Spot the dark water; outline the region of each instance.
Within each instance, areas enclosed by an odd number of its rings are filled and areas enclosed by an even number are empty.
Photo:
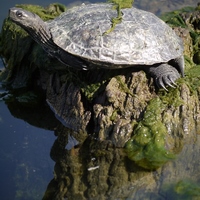
[[[34,126],[30,124],[28,118],[31,116],[27,116],[27,120],[18,119],[17,114],[13,116],[11,110],[16,108],[8,107],[6,103],[2,100],[0,100],[0,176],[1,174],[0,183],[0,199],[4,200],[23,199],[41,199],[45,191],[48,184],[53,177],[54,162],[50,159],[50,151],[55,139],[53,128],[48,128],[51,130],[46,130],[43,125],[39,126],[38,124]],[[45,6],[53,2],[46,0],[41,1],[37,0],[8,0],[0,2],[0,26],[2,25],[2,21],[7,15],[8,9],[16,4],[37,4]],[[158,1],[163,5],[163,10],[167,12],[167,7],[171,9],[179,7],[179,8],[183,7],[182,1]],[[138,1],[135,2],[137,6],[145,7],[143,8],[148,10],[146,1]],[[73,4],[75,1],[67,0],[61,0],[58,2],[65,4]],[[192,1],[188,0],[184,5],[191,5],[195,6],[198,1]],[[158,13],[162,8],[154,5],[152,10]],[[3,68],[3,64],[0,59],[0,69]],[[156,5],[161,5],[156,1],[152,1]],[[90,0],[90,2],[99,2],[95,0]],[[36,114],[36,118],[40,118],[40,116]],[[0,93],[3,92],[0,87]],[[25,112],[26,108],[22,111]]]
[[[49,155],[49,151],[55,138],[55,137],[52,131],[48,131],[40,128],[35,127],[24,121],[13,117],[10,113],[5,103],[2,100],[0,103],[0,126],[1,130],[0,151],[0,170],[1,176],[0,189],[0,193],[1,199],[18,199],[17,196],[22,196],[27,197],[25,199],[32,199],[30,195],[38,195],[36,199],[40,199],[53,175],[53,170],[54,162],[50,159]]]

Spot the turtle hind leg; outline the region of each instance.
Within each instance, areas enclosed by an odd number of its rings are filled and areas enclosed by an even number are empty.
[[[166,63],[150,67],[149,70],[150,75],[153,77],[155,82],[158,87],[158,88],[162,88],[166,90],[167,90],[166,86],[169,86],[175,88],[176,84],[175,82],[179,77],[180,79],[180,75],[177,69],[174,67]]]

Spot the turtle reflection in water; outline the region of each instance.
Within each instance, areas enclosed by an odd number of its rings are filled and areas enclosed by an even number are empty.
[[[111,28],[111,20],[119,15],[113,8],[113,4],[99,3],[97,4],[89,4],[71,8],[53,20],[45,22],[37,15],[28,11],[15,7],[10,9],[9,15],[11,20],[27,31],[33,39],[43,47],[46,52],[68,66],[78,69],[86,69],[104,68],[111,69],[141,66],[153,77],[158,87],[166,89],[166,86],[174,87],[176,81],[179,77],[184,75],[184,69],[183,46],[182,41],[169,26],[153,14],[133,7],[132,8],[122,9],[122,22],[116,25],[113,31],[107,34],[103,34]]]

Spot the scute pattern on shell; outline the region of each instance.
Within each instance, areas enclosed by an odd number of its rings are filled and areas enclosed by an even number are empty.
[[[182,41],[169,26],[153,14],[133,7],[129,9],[123,9],[123,19],[121,23],[116,25],[115,29],[108,34],[104,35],[102,34],[111,27],[111,19],[117,16],[117,11],[113,9],[113,4],[101,4],[90,4],[72,8],[67,11],[54,20],[47,23],[53,37],[54,42],[59,46],[68,52],[83,59],[84,59],[98,63],[104,62],[105,63],[110,63],[116,65],[151,65],[156,63],[167,62],[172,59],[179,57],[183,52],[183,48]]]

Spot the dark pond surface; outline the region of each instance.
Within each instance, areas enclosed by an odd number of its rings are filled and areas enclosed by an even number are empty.
[[[2,200],[27,199],[42,199],[47,186],[53,177],[54,162],[50,157],[50,150],[56,138],[54,135],[53,127],[48,129],[46,125],[31,125],[30,118],[33,113],[28,113],[28,107],[27,110],[27,116],[23,119],[19,119],[17,114],[12,110],[17,108],[7,104],[2,100],[0,100],[0,176],[1,174],[0,183],[0,197]],[[151,0],[151,6],[147,5],[148,0],[140,1],[135,1],[136,6],[139,6],[147,10],[149,9],[158,14],[163,11],[167,11],[183,7],[185,5],[190,5],[195,6],[198,1],[190,0],[184,1],[172,0],[160,1],[162,0],[155,1]],[[46,6],[53,2],[46,0],[41,1],[37,0],[8,0],[0,2],[0,27],[2,24],[3,20],[7,15],[8,9],[16,4],[37,4]],[[60,1],[58,2],[65,4],[74,4],[75,2],[70,0]],[[0,59],[0,68],[3,68],[3,64]],[[94,0],[90,0],[90,2],[99,2]],[[40,116],[35,115],[39,120]],[[0,88],[0,93],[4,92]],[[26,113],[26,108],[22,111]]]
[[[0,169],[1,177],[0,190],[0,194],[2,199],[32,199],[32,196],[36,195],[35,199],[41,199],[46,188],[53,175],[53,170],[54,162],[50,159],[49,155],[49,151],[55,138],[55,137],[52,131],[48,131],[40,128],[35,127],[24,121],[13,117],[10,113],[5,103],[2,100],[0,103],[0,120],[1,134],[0,147],[1,145],[0,154]],[[21,196],[25,196],[22,198],[17,198]]]

